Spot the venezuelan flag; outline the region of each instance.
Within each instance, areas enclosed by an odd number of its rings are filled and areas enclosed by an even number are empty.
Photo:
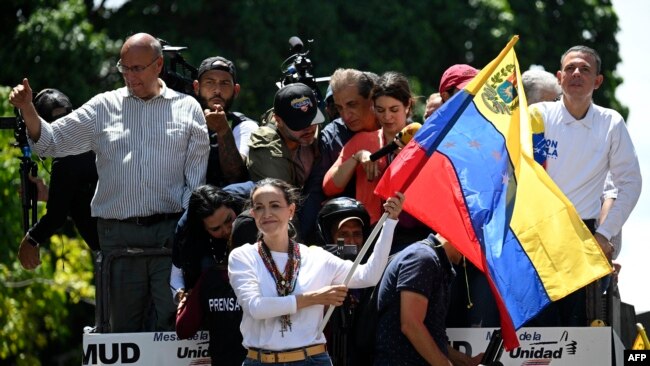
[[[533,157],[531,130],[518,62],[513,47],[518,39],[516,35],[494,60],[481,71],[465,89],[457,93],[429,118],[384,174],[374,193],[386,198],[398,191],[404,192],[407,198],[404,205],[406,211],[445,237],[486,274],[499,307],[505,348],[510,349],[519,346],[515,331],[549,304],[611,272],[607,259],[569,201]]]

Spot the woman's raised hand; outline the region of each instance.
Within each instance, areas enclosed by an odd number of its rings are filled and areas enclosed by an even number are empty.
[[[388,212],[388,217],[392,219],[397,219],[402,210],[403,203],[406,197],[400,192],[396,192],[394,197],[390,197],[383,205],[386,212]]]

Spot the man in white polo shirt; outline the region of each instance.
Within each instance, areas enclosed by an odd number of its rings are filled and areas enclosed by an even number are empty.
[[[565,52],[561,59],[561,70],[556,73],[563,92],[561,100],[534,104],[530,109],[533,124],[543,123],[545,165],[549,175],[574,205],[585,223],[591,230],[606,256],[611,260],[614,251],[609,239],[619,232],[638,200],[641,190],[641,177],[639,164],[633,144],[622,116],[614,110],[595,105],[592,100],[593,93],[603,82],[600,57],[596,51],[586,46],[574,46]],[[618,189],[618,195],[606,218],[595,230],[595,224],[600,215],[603,187],[608,171],[611,172],[613,183]],[[562,325],[584,325],[582,319],[578,319],[576,324],[571,321]]]

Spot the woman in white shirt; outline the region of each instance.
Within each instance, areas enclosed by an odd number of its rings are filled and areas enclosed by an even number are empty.
[[[295,212],[299,197],[297,189],[282,180],[267,178],[257,183],[251,194],[251,212],[261,236],[257,243],[243,245],[231,252],[228,263],[229,277],[243,311],[243,317],[240,329],[243,336],[243,344],[248,350],[244,366],[272,363],[290,363],[294,365],[332,365],[325,346],[326,341],[323,333],[318,331],[319,324],[323,317],[325,305],[341,306],[347,294],[347,287],[341,284],[354,262],[341,259],[319,247],[309,247],[295,242],[290,236],[289,223]],[[404,196],[397,192],[395,197],[389,198],[384,205],[388,217],[371,256],[365,265],[359,266],[349,282],[349,288],[360,288],[375,285],[379,280],[387,262],[395,226],[402,207]]]

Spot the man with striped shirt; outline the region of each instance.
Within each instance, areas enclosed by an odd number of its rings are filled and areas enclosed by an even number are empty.
[[[171,246],[176,222],[187,205],[191,192],[205,181],[209,143],[205,119],[199,103],[192,97],[170,90],[158,76],[163,66],[162,46],[149,34],[140,33],[129,37],[122,47],[117,68],[123,75],[126,87],[97,95],[74,112],[49,124],[39,118],[32,103],[32,93],[27,78],[10,93],[10,102],[20,110],[25,121],[33,148],[40,155],[57,157],[80,153],[91,150],[95,152],[99,180],[91,205],[92,216],[98,217],[99,245],[105,256],[113,251],[136,248],[141,249],[157,249]],[[118,257],[111,266],[110,305],[111,329],[115,332],[131,332],[143,330],[145,313],[149,299],[153,299],[156,316],[155,330],[172,330],[175,308],[168,287],[171,263],[171,257],[140,257]],[[26,260],[25,267],[31,270],[39,264],[38,256],[34,256],[32,261]]]

